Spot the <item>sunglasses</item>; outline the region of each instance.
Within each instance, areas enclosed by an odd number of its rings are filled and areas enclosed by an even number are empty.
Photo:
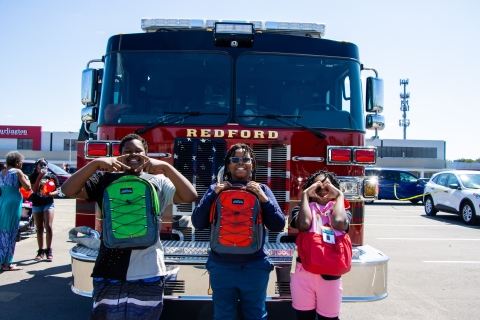
[[[40,163],[39,162],[38,167],[42,168],[47,166],[47,164],[45,163]]]
[[[239,163],[241,161],[243,163],[250,163],[252,159],[253,158],[247,157],[240,158],[238,157],[230,157],[231,164],[232,163]]]

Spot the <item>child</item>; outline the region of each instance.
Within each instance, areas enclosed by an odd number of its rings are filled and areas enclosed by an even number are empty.
[[[214,319],[236,319],[238,301],[241,301],[242,312],[245,319],[266,319],[267,315],[265,303],[267,287],[270,273],[273,269],[273,265],[268,259],[264,248],[265,240],[263,237],[262,249],[250,254],[236,254],[218,253],[211,249],[206,266],[210,274],[211,286],[213,290],[214,314]],[[248,145],[239,143],[232,146],[226,154],[224,170],[225,174],[224,181],[211,185],[192,214],[192,221],[195,229],[204,229],[209,227],[210,215],[210,210],[218,195],[221,191],[230,187],[234,184],[241,184],[258,196],[262,211],[262,217],[265,227],[273,231],[282,231],[285,226],[285,218],[272,192],[268,186],[255,182],[256,160],[254,152]]]
[[[329,220],[336,235],[348,232],[351,215],[349,211],[349,205],[340,189],[339,182],[334,174],[325,169],[315,173],[308,178],[306,183],[302,187],[303,191],[300,206],[293,209],[291,226],[302,232],[319,232],[319,230],[312,230],[312,225],[316,225],[317,229],[321,228],[325,223],[321,221]],[[295,272],[291,276],[291,284],[292,304],[298,320],[315,320],[317,315],[319,319],[338,319],[342,297],[341,277],[334,275],[315,274],[305,270],[302,266],[301,259],[297,258]],[[297,240],[299,257],[308,254]],[[312,219],[316,219],[316,223],[312,224]]]
[[[48,171],[48,160],[41,158],[35,162],[35,171],[31,174],[30,179],[33,193],[32,196],[32,209],[36,229],[38,249],[36,257],[34,258],[37,262],[44,258],[48,261],[53,261],[53,255],[52,249],[53,231],[54,207],[54,197],[58,195],[59,182],[55,174]],[[43,248],[44,242],[44,228],[46,235],[45,234],[46,248]]]
[[[89,319],[159,319],[163,309],[164,277],[166,273],[163,250],[160,240],[155,244],[143,250],[119,249],[108,249],[102,241],[92,274],[94,288],[93,292],[94,304]],[[89,163],[70,177],[62,186],[62,190],[67,196],[96,202],[102,208],[103,194],[107,186],[122,175],[109,173],[123,171],[123,175],[141,176],[144,171],[151,174],[157,174],[150,180],[156,187],[162,213],[168,205],[175,203],[187,203],[196,200],[197,194],[192,184],[171,165],[163,161],[147,157],[148,147],[146,141],[141,137],[135,134],[130,134],[122,139],[119,145],[121,156],[117,157],[98,158]],[[106,169],[110,172],[96,172],[100,169]]]

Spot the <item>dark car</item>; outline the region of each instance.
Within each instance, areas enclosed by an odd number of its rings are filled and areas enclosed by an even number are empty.
[[[72,175],[56,165],[49,162],[48,165],[48,169],[50,173],[54,174],[57,178],[59,182],[60,186]],[[35,161],[29,160],[24,160],[23,163],[22,167],[22,171],[28,176],[30,176],[34,171],[35,165]]]
[[[413,174],[407,171],[378,168],[369,168],[365,169],[365,176],[378,176],[379,190],[378,200],[408,200],[413,203],[416,203],[422,200],[425,184],[426,183]]]

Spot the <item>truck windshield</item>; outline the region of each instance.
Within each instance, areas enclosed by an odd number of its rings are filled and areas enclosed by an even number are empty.
[[[244,54],[238,58],[236,66],[236,115],[239,123],[249,126],[277,126],[282,125],[276,120],[253,116],[266,114],[289,115],[297,115],[301,117],[291,119],[305,126],[315,128],[326,128],[364,130],[363,110],[360,74],[360,65],[356,61],[328,58],[292,55],[252,54]],[[253,117],[244,117],[251,114]]]
[[[186,124],[209,125],[222,125],[233,122],[248,127],[262,126],[291,128],[292,124],[286,124],[271,117],[262,117],[262,115],[296,116],[291,119],[301,127],[328,129],[364,130],[363,107],[359,63],[353,60],[294,55],[244,53],[234,59],[225,52],[170,52],[126,52],[110,54],[106,57],[98,125],[141,125],[145,127],[166,125],[173,126]],[[171,121],[172,113],[195,114],[195,116],[178,117],[179,121]]]
[[[112,54],[106,57],[103,88],[100,106],[99,124],[131,124],[136,125],[163,122],[173,125],[178,125],[183,123],[219,125],[227,122],[230,117],[231,59],[228,55],[221,53],[190,53],[178,52],[156,53],[122,53]],[[171,112],[188,112],[215,113],[215,116],[207,115],[192,117],[186,117],[173,123],[164,120],[171,117]]]

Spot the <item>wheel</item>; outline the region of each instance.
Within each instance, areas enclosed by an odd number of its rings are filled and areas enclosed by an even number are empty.
[[[434,216],[437,214],[438,210],[435,209],[433,200],[431,196],[429,196],[425,198],[424,207],[425,212],[427,216]]]
[[[468,201],[464,203],[461,208],[461,216],[465,224],[470,225],[474,224],[476,220],[476,216],[475,209],[471,202]]]

